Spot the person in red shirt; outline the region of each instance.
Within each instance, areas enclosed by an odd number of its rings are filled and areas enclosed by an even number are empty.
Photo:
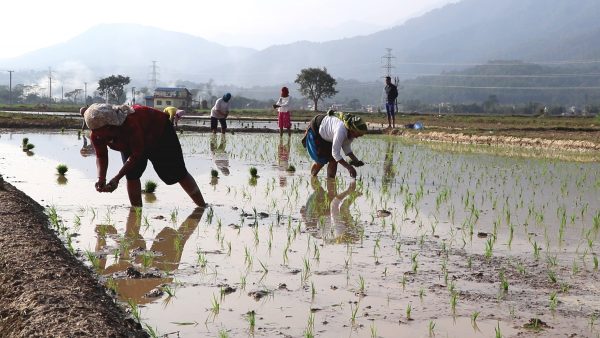
[[[88,107],[81,108],[80,112],[91,131],[90,138],[96,152],[96,161],[98,177],[95,187],[98,192],[112,192],[117,188],[121,178],[126,175],[128,196],[132,206],[142,206],[140,178],[145,170],[149,159],[152,163],[154,168],[161,180],[168,185],[179,183],[184,190],[199,207],[207,206],[196,182],[186,169],[180,143],[168,116],[162,112],[149,107],[138,105],[133,106],[104,104],[93,104]],[[107,184],[106,179],[108,164],[108,148],[121,152],[123,166]]]

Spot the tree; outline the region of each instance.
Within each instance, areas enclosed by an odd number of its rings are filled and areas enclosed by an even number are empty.
[[[334,96],[337,92],[335,89],[335,85],[337,84],[336,80],[328,74],[326,68],[321,69],[317,68],[305,68],[298,74],[295,83],[300,84],[300,93],[305,97],[313,101],[314,105],[314,111],[317,111],[317,104],[321,99]]]
[[[73,103],[77,103],[77,99],[78,95],[79,95],[84,91],[81,89],[75,89],[75,90],[65,93],[65,97],[69,99],[72,99]]]
[[[110,77],[104,78],[99,81],[99,85],[97,89],[102,96],[106,97],[108,103],[114,102],[120,104],[124,103],[126,99],[125,91],[124,90],[124,86],[130,83],[130,78],[119,75],[111,75]]]

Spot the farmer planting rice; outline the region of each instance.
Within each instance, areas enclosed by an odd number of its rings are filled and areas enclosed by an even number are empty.
[[[367,130],[367,125],[361,118],[347,113],[337,112],[331,110],[325,115],[318,115],[311,120],[305,136],[302,141],[310,156],[315,162],[311,169],[311,175],[316,176],[324,165],[327,164],[327,177],[332,178],[336,176],[338,163],[347,169],[351,177],[355,178],[357,174],[355,168],[364,165],[353,153],[351,147],[353,140],[364,135]],[[350,163],[346,161],[341,154],[342,149],[351,160]]]
[[[197,183],[187,170],[184,161],[181,146],[168,116],[164,113],[149,107],[138,105],[133,106],[102,104],[92,104],[89,108],[81,107],[80,112],[91,131],[90,139],[95,149],[97,157],[96,161],[98,177],[95,187],[98,192],[113,192],[117,187],[121,178],[125,176],[127,180],[127,191],[132,206],[142,206],[140,178],[145,170],[149,159],[152,163],[154,168],[163,182],[168,185],[179,183],[189,196],[197,205],[202,207],[206,204]],[[113,178],[107,183],[106,178],[108,163],[108,148],[120,151],[123,162],[123,166]]]

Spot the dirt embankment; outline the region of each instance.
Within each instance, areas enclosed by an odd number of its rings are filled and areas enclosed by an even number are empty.
[[[44,213],[44,208],[10,184],[0,182],[0,337],[148,337],[140,325],[129,319],[123,310],[119,308],[86,267],[65,249],[62,243],[48,226],[48,219]]]
[[[403,133],[402,135],[405,137],[422,141],[429,141],[464,144],[473,144],[496,145],[516,147],[530,149],[564,150],[585,151],[595,151],[600,150],[600,133],[594,136],[595,140],[589,140],[560,138],[555,135],[540,135],[532,133],[527,136],[499,135],[485,135],[458,133],[442,132],[432,131],[434,132],[414,133]]]

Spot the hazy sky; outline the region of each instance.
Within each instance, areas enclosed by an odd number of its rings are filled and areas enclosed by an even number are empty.
[[[0,20],[0,58],[17,56],[27,52],[65,41],[100,23],[137,23],[190,34],[227,45],[236,45],[260,49],[275,44],[288,43],[302,39],[321,41],[362,33],[366,34],[398,24],[409,18],[457,0],[263,0],[221,0],[217,1],[197,0],[161,1],[152,0],[140,1],[116,0],[89,1],[74,0],[6,0],[0,6],[3,14]]]

